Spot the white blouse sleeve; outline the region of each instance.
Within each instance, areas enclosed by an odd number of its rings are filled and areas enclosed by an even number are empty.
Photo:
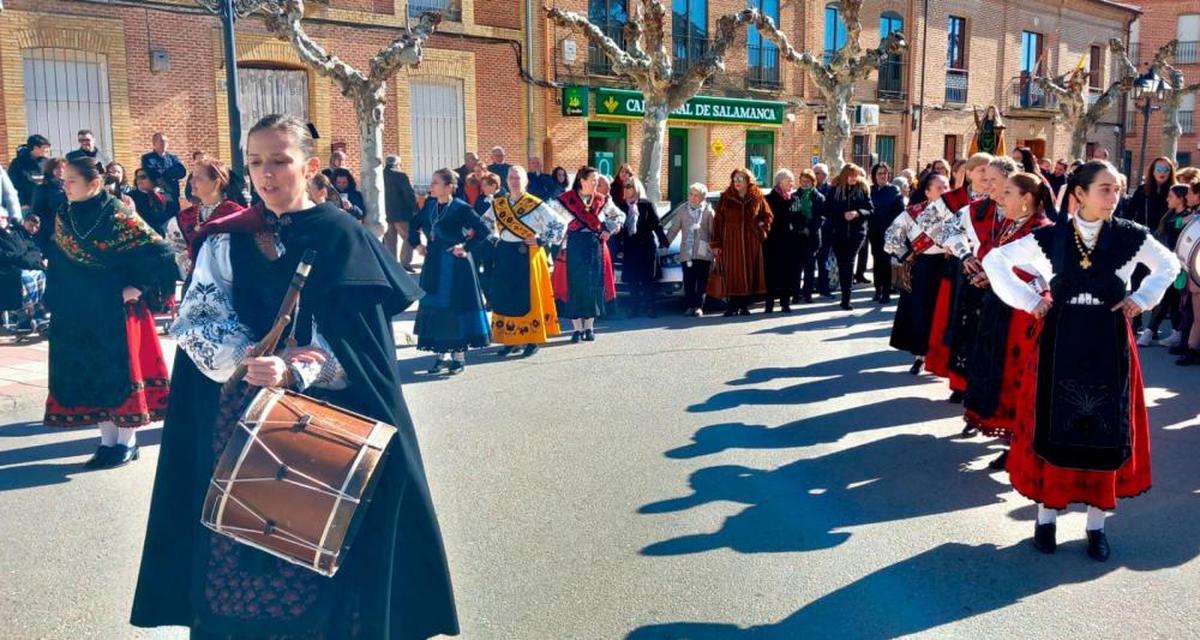
[[[982,264],[992,289],[1001,300],[1011,307],[1028,312],[1032,311],[1042,299],[1039,293],[1029,284],[1016,275],[1013,269],[1018,267],[1049,282],[1053,277],[1052,266],[1034,236],[1028,235],[1015,242],[993,249],[984,257]]]
[[[313,326],[312,340],[310,347],[324,352],[327,358],[324,363],[306,362],[292,362],[287,365],[294,375],[296,391],[303,391],[311,387],[321,388],[331,390],[343,390],[349,385],[345,371],[337,359],[330,345],[319,332],[319,328],[314,321]]]
[[[1154,238],[1151,234],[1147,232],[1145,240],[1133,259],[1134,262],[1143,264],[1150,269],[1150,274],[1143,279],[1137,291],[1129,295],[1142,309],[1149,310],[1158,304],[1165,293],[1175,280],[1181,269],[1180,262],[1174,253]]]
[[[535,209],[534,215],[541,229],[539,236],[545,244],[549,246],[561,244],[566,233],[567,221],[560,215],[556,209],[544,203]]]
[[[908,241],[909,229],[915,223],[912,217],[906,210],[896,217],[885,232],[884,250],[896,258],[901,258],[909,252]]]
[[[178,317],[170,329],[178,344],[201,371],[212,380],[223,383],[230,378],[254,342],[249,328],[239,322],[232,300],[232,268],[230,260],[228,235],[218,234],[207,239],[198,253],[190,284],[179,307]]]
[[[613,204],[611,197],[606,203],[600,214],[606,229],[609,233],[615,233],[623,227],[626,214]]]

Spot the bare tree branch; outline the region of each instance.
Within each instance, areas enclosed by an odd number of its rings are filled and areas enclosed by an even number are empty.
[[[611,38],[606,35],[600,28],[593,24],[584,16],[574,12],[565,12],[555,7],[544,7],[547,15],[557,26],[581,34],[591,43],[597,46],[611,62],[615,73],[621,74],[633,71],[644,73],[648,72],[648,65],[644,59],[636,59],[624,50]]]
[[[402,66],[413,67],[418,65],[423,55],[423,43],[432,35],[443,19],[440,13],[427,11],[422,14],[417,25],[404,31],[390,44],[381,50],[370,60],[368,78],[372,84],[382,84],[394,75]]]
[[[826,96],[832,94],[836,85],[836,79],[829,66],[808,52],[798,52],[791,44],[788,38],[775,25],[771,18],[751,9],[746,21],[757,29],[763,38],[773,43],[779,49],[781,59],[787,60],[801,66],[813,79],[819,90]]]
[[[268,29],[278,38],[290,42],[301,60],[320,74],[334,80],[339,86],[343,94],[349,97],[356,87],[367,82],[367,77],[352,66],[326,51],[323,47],[310,38],[302,24],[304,13],[304,0],[283,0],[279,7],[279,11],[266,16],[264,21]]]

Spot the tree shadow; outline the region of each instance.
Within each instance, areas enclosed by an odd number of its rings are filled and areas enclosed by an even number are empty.
[[[686,535],[648,545],[641,553],[652,556],[684,555],[725,548],[744,553],[771,553],[819,550],[836,546],[851,537],[843,528],[968,509],[999,502],[997,488],[962,470],[962,455],[975,447],[960,441],[925,435],[898,435],[819,457],[800,460],[769,471],[730,464],[697,470],[689,479],[692,494],[644,505],[638,512],[646,515],[681,511],[721,500],[750,506],[726,519],[719,531]],[[912,486],[936,487],[940,490],[923,494],[914,500]]]

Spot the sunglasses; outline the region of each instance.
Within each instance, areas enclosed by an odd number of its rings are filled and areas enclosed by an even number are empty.
[[[1153,168],[1154,173],[1162,174],[1166,174],[1170,172],[1170,167],[1165,166],[1161,165],[1157,165]]]
[[[746,182],[746,179],[742,176],[736,176],[733,178],[733,182]]]

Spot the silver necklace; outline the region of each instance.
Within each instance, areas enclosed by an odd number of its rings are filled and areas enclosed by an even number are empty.
[[[70,215],[68,215],[68,219],[74,233],[82,240],[87,240],[88,238],[98,227],[100,223],[105,217],[103,210],[99,214],[96,221],[86,233],[82,234],[79,231],[76,225],[74,213],[69,210]]]

